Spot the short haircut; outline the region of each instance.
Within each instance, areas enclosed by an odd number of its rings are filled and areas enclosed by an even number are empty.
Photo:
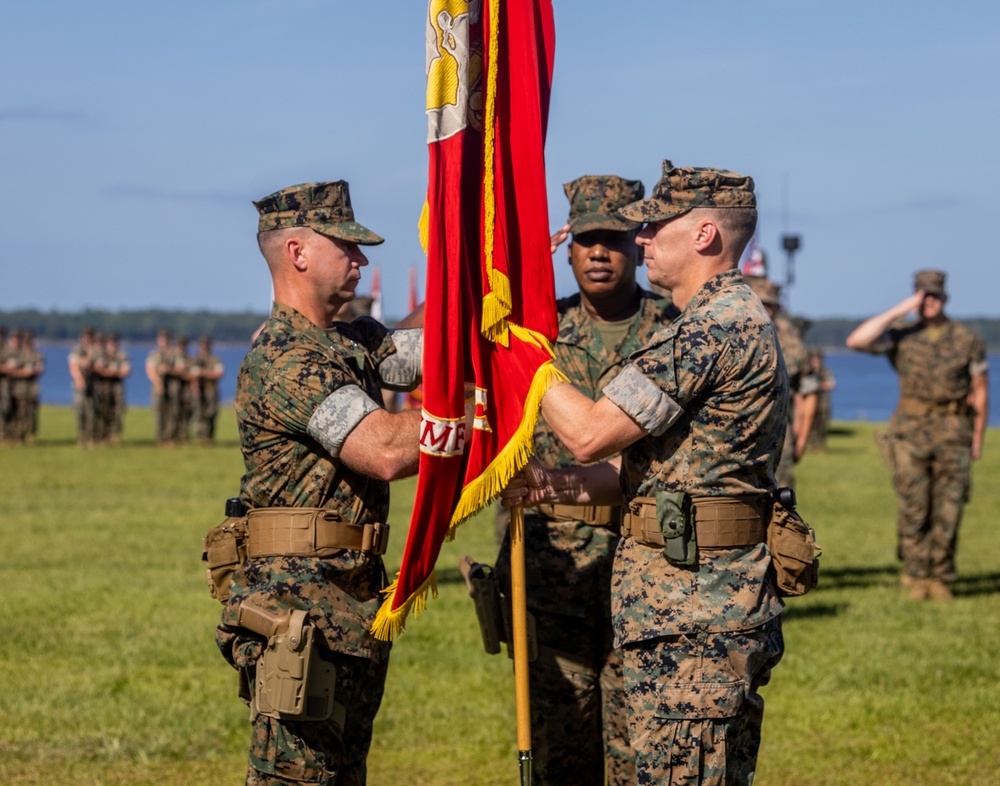
[[[758,219],[757,209],[753,207],[733,207],[735,208],[712,209],[715,219],[720,226],[724,237],[724,244],[734,249],[737,258],[741,256],[746,246],[755,233]]]

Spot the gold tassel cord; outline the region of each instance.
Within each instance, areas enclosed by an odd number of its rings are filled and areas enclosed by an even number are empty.
[[[481,329],[482,336],[507,348],[509,338],[506,318],[510,315],[512,308],[511,288],[508,276],[501,271],[495,270],[493,263],[495,244],[496,208],[495,187],[495,147],[496,99],[499,59],[499,29],[500,19],[499,6],[500,0],[491,0],[490,5],[490,32],[484,122],[484,180],[483,187],[484,209],[484,254],[487,278],[490,291],[484,296]]]

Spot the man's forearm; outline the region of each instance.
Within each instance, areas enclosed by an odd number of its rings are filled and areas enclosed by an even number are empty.
[[[546,421],[558,437],[580,463],[588,464],[616,454],[629,445],[646,435],[645,431],[608,398],[602,397],[595,402],[568,383],[562,383],[551,388],[545,395],[542,402],[542,413]]]

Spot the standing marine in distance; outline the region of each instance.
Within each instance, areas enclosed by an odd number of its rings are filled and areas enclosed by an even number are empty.
[[[971,462],[981,456],[988,417],[988,365],[985,344],[977,334],[945,315],[945,272],[925,268],[914,275],[914,293],[896,305],[860,324],[845,341],[850,349],[886,355],[898,375],[900,398],[889,423],[890,451],[893,481],[899,507],[898,518],[899,552],[903,562],[902,582],[913,599],[950,600],[956,576],[955,557],[958,531],[964,505],[968,500],[971,484]],[[916,321],[903,322],[908,314],[917,314]]]

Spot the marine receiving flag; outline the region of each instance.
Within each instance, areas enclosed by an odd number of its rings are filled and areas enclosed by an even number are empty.
[[[551,0],[429,0],[427,24],[427,101],[429,162],[428,196],[421,222],[428,259],[424,324],[424,363],[420,469],[414,510],[400,570],[372,627],[378,638],[390,638],[402,628],[410,609],[423,609],[428,591],[436,591],[433,570],[443,541],[459,524],[489,503],[528,459],[542,394],[554,381],[564,378],[553,366],[551,345],[557,332],[543,154],[554,52],[554,26]],[[466,432],[466,395],[476,408],[471,433]]]

